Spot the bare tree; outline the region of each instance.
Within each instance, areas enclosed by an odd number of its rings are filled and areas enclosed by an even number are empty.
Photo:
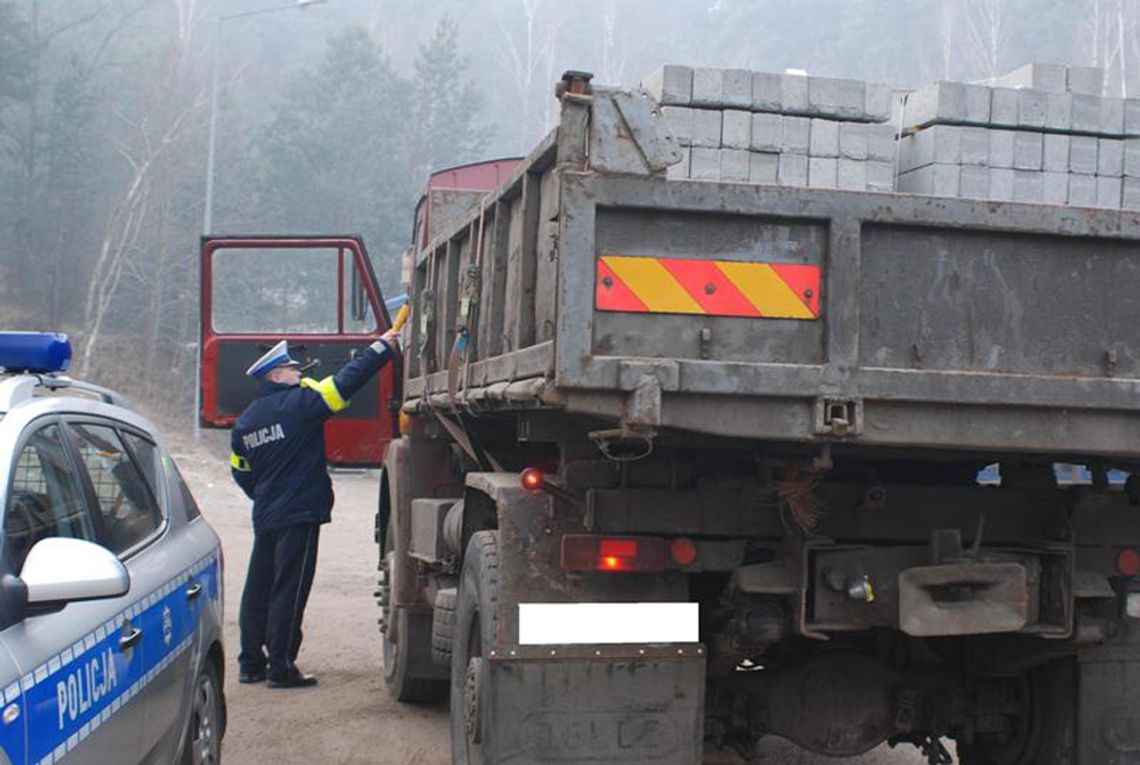
[[[1004,55],[1010,41],[1013,23],[1009,0],[961,0],[958,17],[963,27],[962,34],[958,35],[962,59],[971,70],[969,76],[980,79],[994,78],[1003,73]]]

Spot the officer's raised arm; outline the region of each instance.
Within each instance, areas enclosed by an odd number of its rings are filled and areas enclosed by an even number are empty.
[[[356,357],[338,370],[335,374],[318,381],[310,378],[305,378],[300,381],[300,386],[317,395],[310,396],[310,411],[319,416],[328,417],[346,408],[351,397],[365,385],[399,350],[398,333],[390,329]]]

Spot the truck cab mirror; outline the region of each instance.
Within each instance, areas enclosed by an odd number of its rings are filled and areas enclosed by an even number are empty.
[[[71,602],[119,597],[127,593],[130,585],[129,573],[114,553],[96,544],[82,540],[56,537],[44,539],[35,544],[29,552],[19,576],[25,589],[28,612],[37,613],[57,609]]]

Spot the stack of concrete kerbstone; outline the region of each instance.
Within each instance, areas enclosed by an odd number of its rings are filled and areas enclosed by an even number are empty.
[[[993,86],[940,82],[912,93],[896,101],[896,118],[903,128],[899,144],[898,191],[943,196],[1118,209],[1140,210],[1140,100],[1103,97],[1103,69],[1032,64],[994,81]]]
[[[894,127],[888,123],[893,93],[888,85],[801,75],[760,73],[743,70],[665,66],[643,81],[643,88],[661,105],[663,116],[683,147],[683,161],[669,169],[669,177],[676,178],[859,190],[890,191],[894,188]]]

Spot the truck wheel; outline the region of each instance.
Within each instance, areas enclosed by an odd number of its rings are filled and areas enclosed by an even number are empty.
[[[1018,701],[1023,711],[1013,725],[1013,733],[1002,740],[982,736],[972,744],[960,743],[958,747],[960,765],[1076,765],[1076,674],[1078,670],[1073,661],[1067,659],[1057,661],[1031,671],[1018,681]]]
[[[392,607],[391,602],[391,573],[395,557],[393,528],[389,520],[385,541],[378,592],[382,613],[382,642],[385,683],[392,697],[401,702],[421,702],[441,700],[447,696],[447,680],[436,677],[425,677],[424,666],[428,652],[423,650],[431,636],[431,615],[410,610],[406,607]]]
[[[437,591],[433,612],[432,635],[432,657],[434,662],[446,665],[451,665],[452,647],[455,632],[456,610],[458,595],[458,588],[450,588]]]
[[[482,745],[487,733],[483,709],[488,693],[489,672],[485,669],[484,652],[496,643],[499,590],[497,545],[498,535],[496,531],[475,532],[468,544],[458,590],[455,630],[452,655],[450,718],[453,765],[484,765]]]

